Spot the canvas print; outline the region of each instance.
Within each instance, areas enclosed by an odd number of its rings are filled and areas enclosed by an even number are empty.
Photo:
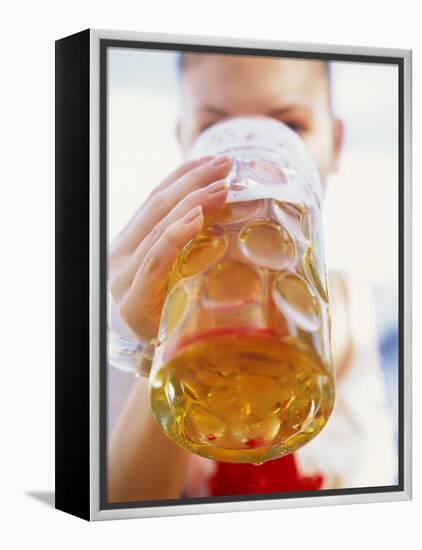
[[[106,248],[107,349],[103,375],[103,497],[107,506],[135,506],[285,497],[393,490],[399,483],[399,69],[395,63],[333,60],[326,56],[228,52],[110,44],[104,53],[103,114],[107,134],[104,153]]]

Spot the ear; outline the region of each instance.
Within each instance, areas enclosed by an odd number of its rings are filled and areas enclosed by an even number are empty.
[[[333,121],[333,153],[332,172],[337,172],[338,170],[339,159],[341,150],[344,140],[344,125],[341,119],[336,116]]]

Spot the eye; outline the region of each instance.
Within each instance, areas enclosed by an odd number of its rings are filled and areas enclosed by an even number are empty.
[[[287,124],[293,131],[298,132],[303,130],[303,127],[301,125],[294,123],[289,123]]]
[[[202,132],[208,128],[209,128],[214,125],[217,121],[213,121],[205,124],[202,124],[199,128],[200,132]]]
[[[292,122],[284,121],[285,124],[295,132],[299,134],[305,133],[307,130],[307,128],[304,124],[296,122]]]
[[[311,131],[312,127],[312,120],[310,116],[306,113],[299,112],[298,110],[290,111],[292,112],[284,113],[277,117],[278,119],[289,127],[295,132],[301,135],[305,134]]]
[[[227,117],[219,117],[215,118],[211,118],[213,119],[207,118],[206,120],[200,121],[199,122],[197,128],[198,133],[202,133],[203,132],[207,129],[211,127],[221,121],[225,119]]]

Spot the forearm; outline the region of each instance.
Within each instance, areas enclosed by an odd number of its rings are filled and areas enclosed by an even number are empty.
[[[170,440],[161,429],[153,417],[150,406],[149,400],[147,379],[139,378],[133,388],[120,415],[117,420],[109,440],[108,459],[108,500],[112,502],[139,501],[150,499],[163,499],[180,498],[186,474],[189,453]]]

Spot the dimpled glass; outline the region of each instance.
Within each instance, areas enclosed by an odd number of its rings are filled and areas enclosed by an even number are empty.
[[[266,117],[235,117],[214,125],[199,136],[191,151],[191,158],[226,154],[234,161],[228,179],[229,191],[226,203],[219,212],[205,217],[203,229],[182,251],[170,273],[150,377],[150,394],[153,413],[167,435],[183,447],[202,456],[222,461],[261,463],[293,452],[316,436],[326,424],[334,404],[334,386],[330,350],[330,321],[321,225],[320,204],[322,192],[320,180],[301,139],[284,124]]]

